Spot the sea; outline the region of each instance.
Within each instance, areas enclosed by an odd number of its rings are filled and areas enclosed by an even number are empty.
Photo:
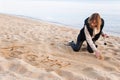
[[[69,26],[75,28],[80,29],[82,28],[84,24],[84,20],[88,17],[92,15],[90,14],[96,13],[96,12],[100,14],[100,16],[104,19],[105,23],[103,31],[104,32],[111,35],[118,36],[120,37],[120,0],[0,0],[0,13],[10,14],[14,15],[23,16],[31,18],[38,20],[42,20],[58,24]]]

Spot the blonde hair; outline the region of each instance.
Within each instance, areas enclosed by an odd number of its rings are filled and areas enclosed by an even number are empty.
[[[94,13],[89,17],[88,22],[90,25],[91,25],[92,22],[95,21],[97,25],[96,24],[97,30],[100,30],[101,24],[102,23],[100,15],[98,13]],[[92,27],[90,28],[94,28],[94,26],[91,26]]]

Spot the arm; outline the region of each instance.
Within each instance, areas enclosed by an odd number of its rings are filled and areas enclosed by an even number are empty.
[[[99,59],[103,59],[103,57],[97,49],[95,45],[92,40],[92,38],[89,33],[87,28],[85,24],[84,30],[84,34],[85,32],[86,39],[88,43],[95,53],[95,56]]]
[[[91,37],[87,28],[85,24],[84,31],[86,39],[86,40],[94,52],[98,50],[97,49],[95,45],[92,40],[92,37]]]

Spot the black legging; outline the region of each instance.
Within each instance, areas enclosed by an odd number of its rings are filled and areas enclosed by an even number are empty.
[[[81,37],[83,37],[79,34],[77,38],[77,40],[76,44],[73,42],[71,42],[71,46],[74,51],[78,52],[80,49],[82,45],[85,40],[84,38],[82,41]],[[93,53],[94,52],[86,40],[87,44],[87,48],[88,52]],[[93,42],[95,44],[96,40],[94,37]],[[94,46],[98,47],[97,46],[97,45]]]

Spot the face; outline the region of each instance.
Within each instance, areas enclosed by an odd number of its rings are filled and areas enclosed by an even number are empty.
[[[97,27],[97,23],[94,19],[91,23],[92,28],[93,27]]]

